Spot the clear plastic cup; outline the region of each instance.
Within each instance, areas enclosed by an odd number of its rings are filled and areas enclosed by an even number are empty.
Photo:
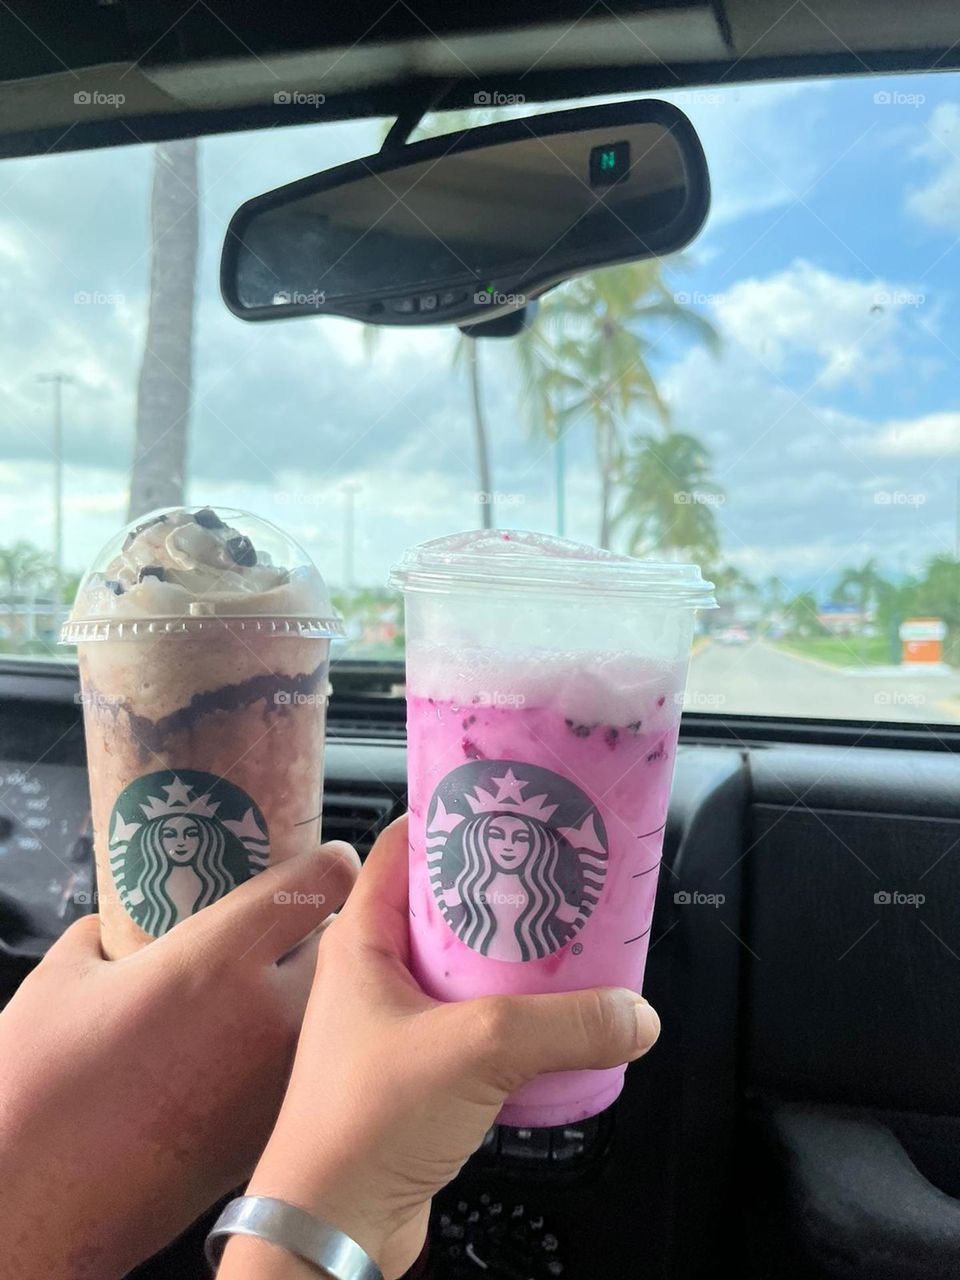
[[[344,632],[322,579],[306,552],[272,524],[242,511],[208,508],[159,510],[127,527],[108,542],[83,578],[60,642],[78,645],[97,869],[99,913],[105,954],[113,959],[131,953],[266,867],[272,859],[290,857],[319,843],[330,639]]]
[[[390,579],[405,591],[410,835],[410,932],[414,975],[427,993],[446,1001],[491,994],[558,992],[606,985],[642,987],[696,609],[714,607],[713,589],[696,566],[645,562],[530,533],[498,531],[434,540],[408,552]],[[624,1068],[603,1071],[555,1073],[530,1082],[507,1101],[500,1122],[526,1127],[566,1124],[594,1115],[612,1103],[622,1089]]]

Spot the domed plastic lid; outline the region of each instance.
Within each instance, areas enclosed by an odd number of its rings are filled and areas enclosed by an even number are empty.
[[[278,634],[330,637],[343,635],[343,623],[333,608],[325,582],[308,554],[291,538],[268,521],[241,510],[206,507],[194,510],[179,507],[158,510],[130,524],[108,541],[82,579],[71,614],[61,631],[61,643],[154,635],[160,632],[203,632],[203,619],[225,619],[234,627]]]
[[[437,593],[507,591],[568,596],[587,595],[637,599],[680,608],[715,608],[714,584],[704,579],[697,565],[641,560],[543,534],[524,531],[498,530],[466,532],[427,542],[408,550],[391,572],[390,583],[405,590]]]

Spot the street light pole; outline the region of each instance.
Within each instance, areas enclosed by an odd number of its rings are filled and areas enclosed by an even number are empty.
[[[54,506],[54,609],[55,619],[58,623],[62,606],[63,580],[62,552],[63,548],[62,530],[63,524],[63,433],[62,410],[62,386],[73,381],[71,377],[61,372],[38,375],[38,382],[52,384],[54,396],[53,401]]]

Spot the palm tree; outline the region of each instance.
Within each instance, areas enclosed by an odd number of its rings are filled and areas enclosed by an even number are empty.
[[[152,259],[148,327],[138,387],[136,437],[128,513],[129,520],[160,506],[178,505],[183,503],[188,419],[191,405],[193,317],[199,231],[197,142],[193,139],[163,143],[156,146],[151,206]]]
[[[792,598],[786,606],[785,611],[785,616],[793,633],[805,637],[823,633],[824,629],[818,618],[819,612],[815,596],[810,592],[803,592]]]
[[[693,435],[672,431],[662,436],[636,434],[631,442],[622,467],[623,500],[614,523],[627,529],[627,550],[634,555],[650,555],[653,551],[675,557],[685,557],[709,563],[720,554],[715,507],[724,498],[720,487],[710,479],[710,453]]]
[[[599,544],[608,548],[612,534],[614,485],[625,456],[623,433],[626,417],[638,406],[666,426],[670,417],[647,360],[656,342],[648,335],[652,325],[680,326],[713,348],[718,344],[714,328],[703,316],[679,303],[664,281],[660,261],[650,260],[625,266],[603,269],[573,280],[543,301],[533,328],[540,334],[540,345],[531,353],[532,337],[521,355],[521,367],[526,373],[529,402],[535,413],[541,411],[545,395],[552,406],[547,418],[534,424],[537,432],[556,441],[576,421],[586,416],[592,423],[600,487]],[[532,392],[530,383],[549,373],[552,383],[538,394]]]
[[[8,547],[0,547],[0,581],[3,585],[3,591],[0,595],[0,599],[5,603],[8,614],[12,615],[18,596],[24,597],[35,596],[37,591],[52,585],[55,571],[52,557],[26,540],[20,540]],[[27,618],[27,639],[33,638],[35,623],[35,613]]]
[[[19,540],[8,547],[0,547],[0,579],[4,584],[6,594],[11,598],[18,592],[47,585],[53,572],[53,564],[50,555],[26,540]]]
[[[834,596],[839,602],[855,604],[861,614],[865,615],[874,609],[890,590],[892,585],[880,574],[875,558],[869,558],[860,568],[850,567],[843,572],[834,589]]]
[[[470,389],[472,417],[477,463],[477,475],[479,487],[480,526],[486,530],[495,526],[494,498],[489,451],[489,443],[483,401],[478,342],[476,338],[461,332],[454,350],[453,361],[454,367],[466,365]]]
[[[742,611],[744,605],[748,605],[757,618],[763,610],[764,598],[764,591],[757,583],[735,565],[727,563],[712,568],[707,561],[706,577],[714,582],[718,599],[725,604],[730,604]]]
[[[718,588],[726,592],[735,592],[741,596],[756,600],[762,596],[762,589],[746,574],[735,565],[731,564],[724,564],[715,568],[711,568],[708,575]]]

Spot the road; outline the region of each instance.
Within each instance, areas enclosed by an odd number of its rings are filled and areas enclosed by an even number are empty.
[[[904,674],[892,668],[845,670],[787,653],[761,640],[742,646],[723,646],[711,641],[695,655],[691,663],[686,709],[719,714],[755,714],[930,723],[960,723],[960,672],[942,676]]]

